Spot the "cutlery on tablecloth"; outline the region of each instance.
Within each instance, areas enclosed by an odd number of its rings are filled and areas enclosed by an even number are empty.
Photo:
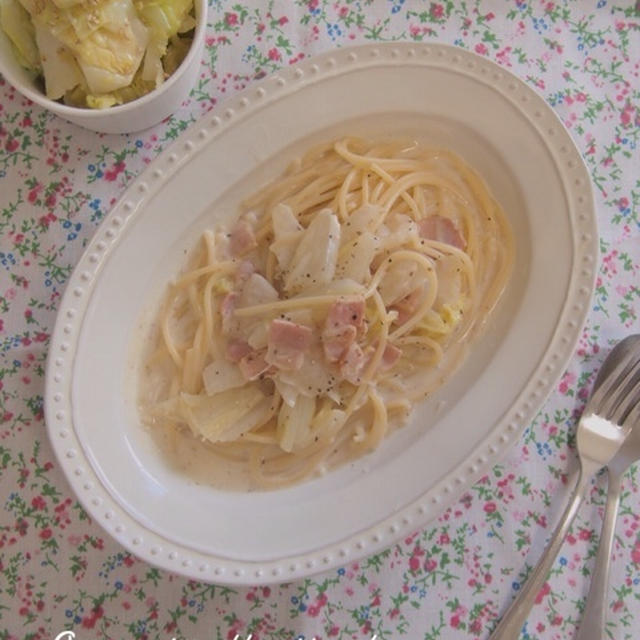
[[[620,499],[622,480],[631,465],[640,459],[640,418],[630,424],[631,431],[618,451],[607,465],[608,477],[607,499],[601,535],[589,592],[587,598],[584,613],[576,640],[601,640],[604,636],[606,617],[606,601],[609,578],[609,572],[615,527]],[[594,385],[594,389],[598,387],[610,372],[609,364],[630,354],[635,354],[636,359],[640,359],[640,334],[634,334],[623,339],[614,347],[606,361],[607,366],[603,365]],[[640,393],[637,394],[636,402],[640,401]],[[640,379],[640,371],[636,373],[636,378]],[[634,413],[638,416],[638,407]]]
[[[640,404],[637,399],[640,392],[640,361],[637,350],[626,354],[617,362],[611,362],[613,353],[608,356],[604,364],[610,372],[591,396],[579,421],[576,433],[576,438],[580,467],[578,479],[569,503],[546,549],[521,592],[513,602],[492,633],[490,640],[517,640],[537,595],[547,578],[554,561],[581,503],[592,476],[609,463],[620,449],[631,429],[631,425],[640,418]]]

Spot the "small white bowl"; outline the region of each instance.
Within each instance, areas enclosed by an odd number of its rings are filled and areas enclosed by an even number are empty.
[[[9,39],[0,27],[0,72],[10,84],[26,97],[50,111],[71,122],[94,131],[106,133],[125,133],[139,131],[158,123],[177,109],[194,85],[199,71],[204,46],[208,1],[204,0],[194,0],[196,25],[193,42],[187,55],[179,67],[160,87],[137,99],[127,103],[105,109],[96,109],[72,107],[47,98],[38,86],[33,76],[16,61]]]

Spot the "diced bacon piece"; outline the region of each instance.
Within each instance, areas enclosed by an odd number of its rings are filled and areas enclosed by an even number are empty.
[[[222,300],[220,306],[220,311],[222,322],[222,329],[223,333],[229,333],[233,321],[236,304],[238,296],[237,292],[229,292]]]
[[[394,304],[391,308],[396,311],[398,315],[395,321],[396,324],[401,325],[405,323],[413,314],[418,308],[422,300],[424,291],[423,287],[418,287],[406,297]]]
[[[322,340],[324,355],[327,362],[334,363],[340,361],[356,338],[357,330],[355,326],[351,325],[347,325],[342,328],[329,331],[323,332]]]
[[[257,243],[253,229],[247,220],[238,220],[231,230],[229,240],[229,247],[232,256],[237,257],[247,253],[256,247]]]
[[[460,249],[464,249],[466,245],[465,241],[458,229],[452,220],[443,216],[437,215],[433,215],[418,221],[418,227],[420,236],[424,238],[433,240],[454,246]]]
[[[376,371],[386,371],[392,368],[402,354],[402,350],[387,342],[382,354],[382,356],[377,366]],[[367,347],[364,352],[364,363],[362,369],[363,370],[370,364],[378,347],[379,343],[376,341],[374,344]]]
[[[395,320],[394,319],[394,324],[398,325],[402,325],[410,319],[411,313],[407,312],[406,310],[399,306],[395,306],[391,308],[397,312],[397,316]]]
[[[310,327],[286,320],[276,319],[271,322],[269,330],[269,342],[273,344],[277,347],[288,348],[303,351],[307,349],[311,344],[312,334]]]
[[[368,359],[358,344],[354,341],[349,347],[340,365],[340,372],[343,378],[355,385],[360,384],[361,380],[361,376],[368,361]]]
[[[358,333],[362,332],[365,326],[364,318],[365,302],[363,298],[359,297],[354,299],[337,301],[331,305],[325,323],[322,334],[323,347],[326,360],[333,363],[341,360],[355,340]]]
[[[391,344],[387,344],[382,355],[381,361],[378,368],[382,371],[385,371],[393,367],[402,354],[402,350]]]
[[[341,330],[346,326],[352,325],[358,330],[362,329],[364,325],[365,300],[360,297],[349,300],[339,300],[332,304],[329,310],[324,329],[330,332],[333,330]]]
[[[243,260],[239,265],[235,273],[234,280],[236,285],[240,287],[250,278],[255,271],[255,267],[253,263],[249,260]]]
[[[246,356],[250,354],[253,350],[248,343],[242,340],[232,339],[226,344],[225,356],[227,360],[234,363],[238,363]]]
[[[269,370],[271,365],[265,360],[265,351],[260,352],[251,352],[240,360],[239,367],[242,374],[247,381],[258,379],[263,374]]]
[[[283,370],[299,370],[303,363],[305,353],[309,348],[312,342],[312,332],[309,327],[285,320],[275,319],[270,324],[268,335],[268,347],[266,361]]]

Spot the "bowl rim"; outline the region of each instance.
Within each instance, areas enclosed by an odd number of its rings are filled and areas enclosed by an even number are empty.
[[[41,92],[35,90],[20,79],[13,69],[20,67],[18,61],[14,59],[15,64],[7,64],[4,58],[0,55],[0,74],[19,92],[33,102],[53,112],[62,117],[84,118],[92,120],[110,115],[115,115],[141,108],[166,94],[192,64],[196,55],[200,55],[199,42],[204,40],[207,24],[208,0],[193,0],[196,13],[196,24],[193,41],[186,56],[178,67],[163,84],[144,95],[125,103],[104,109],[93,109],[86,107],[76,107],[64,104],[49,98]],[[0,27],[1,36],[8,38]]]

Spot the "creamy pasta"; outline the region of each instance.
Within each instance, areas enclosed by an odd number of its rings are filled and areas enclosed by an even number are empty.
[[[206,230],[189,264],[169,288],[159,313],[153,352],[145,365],[141,412],[147,422],[177,437],[186,437],[211,454],[211,465],[233,466],[250,488],[272,488],[292,484],[376,448],[391,429],[406,422],[413,404],[440,386],[458,365],[464,347],[477,334],[505,288],[513,261],[513,240],[507,218],[480,177],[461,158],[446,150],[406,141],[379,141],[345,138],[312,148],[280,177],[243,203],[240,215],[230,227]]]

